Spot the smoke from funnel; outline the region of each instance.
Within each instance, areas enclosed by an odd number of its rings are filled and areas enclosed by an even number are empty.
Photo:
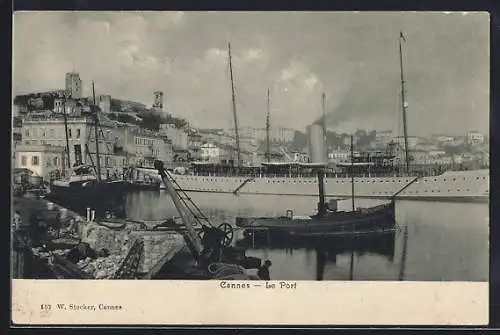
[[[387,80],[385,85],[379,83],[374,85],[373,82],[358,82],[350,87],[340,99],[340,102],[326,113],[325,120],[326,128],[335,127],[342,123],[351,121],[356,119],[360,119],[372,118],[376,116],[386,117],[393,112],[398,98],[397,92],[398,86],[394,80]],[[321,116],[312,123],[322,125],[323,121],[323,117]]]

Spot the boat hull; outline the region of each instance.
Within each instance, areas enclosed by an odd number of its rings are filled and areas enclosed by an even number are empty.
[[[127,183],[122,181],[114,181],[112,182],[102,182],[78,183],[67,186],[51,185],[50,193],[47,195],[47,199],[53,201],[82,215],[86,215],[87,208],[94,209],[97,217],[104,217],[106,212],[111,210],[118,217],[125,217],[125,199],[127,187]]]
[[[153,191],[159,191],[160,189],[160,184],[155,184],[137,183],[132,182],[128,184],[128,189],[130,190],[134,190]]]
[[[489,170],[477,170],[475,171],[450,171],[438,176],[426,177],[357,177],[354,182],[356,198],[390,199],[397,193],[396,199],[404,200],[449,201],[472,202],[489,202]],[[173,175],[180,189],[190,192],[226,193],[264,195],[282,195],[317,196],[318,192],[317,178],[255,177],[257,178],[236,177]],[[350,178],[325,178],[325,196],[330,197],[350,197],[352,193]]]
[[[244,234],[246,236],[261,234],[281,235],[303,237],[320,237],[359,234],[369,234],[395,230],[395,206],[394,202],[389,202],[391,203],[352,212],[331,212],[322,217],[314,216],[307,218],[279,217],[266,217],[248,218],[238,217],[236,220],[236,226],[245,229]]]

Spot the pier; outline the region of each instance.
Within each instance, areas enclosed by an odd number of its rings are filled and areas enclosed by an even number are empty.
[[[174,231],[151,232],[156,223],[131,221],[97,222],[90,221],[71,211],[43,199],[31,198],[16,198],[14,202],[14,212],[21,215],[17,227],[13,227],[14,245],[13,271],[14,278],[37,277],[43,272],[50,277],[59,278],[92,279],[113,279],[140,278],[148,279],[160,268],[185,246],[182,235]],[[33,263],[41,265],[34,269]],[[35,231],[40,226],[40,232]]]

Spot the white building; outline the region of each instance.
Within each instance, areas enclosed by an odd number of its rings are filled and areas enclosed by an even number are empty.
[[[438,143],[445,144],[453,141],[454,139],[454,137],[445,135],[437,135],[433,137]]]
[[[221,150],[219,146],[212,143],[205,143],[200,146],[201,153],[201,160],[203,161],[207,161],[215,163],[219,163],[220,162]]]
[[[77,114],[81,113],[82,109],[82,104],[79,102],[73,99],[58,98],[54,100],[54,110],[52,110],[56,113],[61,113],[59,114],[65,113],[69,115],[73,114]]]
[[[281,127],[274,127],[270,126],[269,135],[270,141],[284,143],[292,142],[295,135],[295,130],[293,129]],[[265,128],[243,127],[238,129],[240,137],[250,137],[262,141],[266,140],[267,136],[267,132]],[[234,128],[231,128],[226,132],[234,137]]]
[[[467,134],[467,144],[474,145],[483,144],[484,142],[484,135],[477,131],[469,131]]]
[[[44,178],[44,179],[48,178],[51,172],[55,170],[60,170],[64,168],[65,160],[65,152],[64,147],[48,145],[37,145],[33,146],[29,145],[17,145],[16,150],[15,161],[14,168],[25,168],[31,170],[36,175]]]
[[[328,159],[333,161],[336,162],[350,162],[350,151],[337,149],[338,150],[334,150],[328,153]]]

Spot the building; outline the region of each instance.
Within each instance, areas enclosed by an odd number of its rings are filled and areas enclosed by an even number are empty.
[[[65,80],[65,88],[71,98],[76,99],[81,99],[83,94],[82,93],[82,82],[78,73],[74,72],[69,72],[71,73],[66,73]]]
[[[184,150],[188,150],[188,134],[184,129],[180,129],[176,128],[174,124],[160,124],[159,134],[168,137],[171,141],[173,146],[180,149]]]
[[[269,131],[269,135],[270,141],[274,142],[283,143],[288,143],[293,141],[296,132],[294,129],[279,127],[271,127]],[[247,137],[254,138],[260,141],[266,140],[267,136],[267,130],[264,128],[243,127],[239,128],[239,137]],[[227,133],[234,137],[234,128],[229,128]]]
[[[454,139],[454,137],[446,135],[436,135],[432,136],[432,140],[433,139],[440,144],[446,144],[452,142]]]
[[[221,144],[219,150],[219,161],[222,165],[223,164],[233,165],[233,163],[237,162],[236,153],[234,146],[226,144]],[[247,164],[249,160],[245,159],[245,155],[244,153],[240,153],[240,157],[242,165],[243,164]]]
[[[99,98],[99,106],[100,110],[104,113],[110,113],[111,111],[111,96],[109,95],[100,95]]]
[[[232,165],[235,159],[235,153],[234,149],[231,145],[223,144],[216,144],[208,142],[202,144],[200,148],[201,150],[201,160],[207,162],[218,164],[227,164]]]
[[[394,137],[393,134],[393,132],[389,130],[385,131],[376,132],[375,139],[376,143],[381,146],[385,146],[386,145],[392,141]]]
[[[336,150],[330,151],[328,154],[328,159],[331,160],[335,162],[350,162],[350,157],[351,155],[349,150],[344,150],[338,149]]]
[[[73,99],[58,98],[54,100],[54,107],[53,111],[60,114],[65,113],[69,115],[74,114],[81,114],[82,110],[83,110],[82,105],[82,103],[78,101]]]
[[[25,117],[22,127],[22,144],[27,146],[46,145],[57,146],[66,149],[66,132],[63,115],[41,116],[33,116]],[[87,117],[80,116],[76,117],[70,116],[67,119],[67,124],[70,164],[72,166],[77,163],[91,164],[89,157],[89,153],[94,155],[93,159],[95,159],[96,146],[94,121]],[[112,124],[104,120],[101,120],[98,132],[99,140],[99,152],[103,155],[113,155],[115,146],[118,139],[116,131]]]
[[[199,133],[201,136],[203,141],[208,142],[215,143],[220,145],[222,144],[227,145],[231,145],[235,146],[236,144],[236,140],[234,135],[223,131],[223,130],[216,131],[214,130],[200,130]]]
[[[157,132],[136,127],[138,128],[124,128],[120,129],[122,139],[121,143],[123,152],[134,156],[137,164],[141,166],[153,166],[155,160],[160,160],[167,163],[173,161],[173,147],[171,142],[166,137],[161,135]]]
[[[213,143],[205,143],[201,145],[200,150],[201,160],[213,163],[220,163],[221,149],[219,146]]]
[[[196,132],[194,131],[190,131],[188,135],[188,150],[190,154],[191,159],[195,161],[197,161],[201,160],[201,154],[202,136]]]
[[[294,152],[291,153],[292,160],[295,162],[305,163],[309,162],[309,156],[307,153],[294,151]]]
[[[419,142],[419,138],[415,136],[407,136],[408,148],[408,149],[412,149],[416,147]],[[394,141],[402,148],[404,149],[405,147],[405,140],[404,136],[396,136],[398,137],[394,137]]]
[[[484,142],[484,135],[477,131],[469,131],[467,134],[467,144],[472,145],[476,145],[483,144]]]
[[[350,148],[351,144],[351,136],[343,136],[342,138],[342,142],[345,147]],[[354,135],[352,138],[353,144],[353,146],[356,146],[359,140],[359,137]]]
[[[63,147],[50,145],[18,145],[15,150],[16,152],[15,163],[14,168],[25,168],[31,170],[36,175],[46,179],[50,178],[51,173],[56,170],[62,170],[65,165],[65,150]]]

